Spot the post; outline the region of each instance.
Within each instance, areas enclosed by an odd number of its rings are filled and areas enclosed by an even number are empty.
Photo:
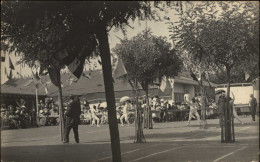
[[[59,111],[60,125],[60,129],[61,141],[64,141],[64,130],[65,126],[64,122],[65,124],[64,117],[64,111],[63,107],[62,94],[61,82],[60,77],[60,69],[57,73],[58,87],[57,85],[58,89],[58,101]]]
[[[227,71],[227,77],[228,81],[227,88],[227,94],[225,108],[225,126],[226,130],[225,135],[226,133],[225,137],[226,137],[225,141],[228,142],[234,142],[234,139],[232,139],[234,135],[232,134],[233,130],[232,130],[234,126],[233,127],[234,123],[232,121],[232,116],[233,112],[231,112],[232,109],[230,103],[229,104],[230,98],[230,73],[231,69],[230,67],[226,67]]]
[[[36,117],[39,117],[39,113],[38,100],[38,86],[36,85],[35,93],[36,95]]]
[[[135,126],[136,134],[135,138],[134,143],[146,143],[145,137],[144,137],[142,124],[143,122],[142,118],[141,107],[138,102],[138,93],[137,82],[135,78],[135,84],[134,82],[135,86],[134,84],[135,88],[135,92],[136,108],[136,113]]]

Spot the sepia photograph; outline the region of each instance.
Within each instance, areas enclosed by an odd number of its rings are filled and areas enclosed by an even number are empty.
[[[259,1],[39,1],[1,0],[1,84],[0,88],[1,102],[1,139],[1,162],[258,162],[260,159],[259,134]]]

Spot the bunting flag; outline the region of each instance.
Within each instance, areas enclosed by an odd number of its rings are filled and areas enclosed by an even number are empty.
[[[116,79],[127,74],[127,72],[123,63],[120,58],[118,58],[116,63],[115,68],[113,72],[114,79],[115,77]]]
[[[18,71],[17,74],[19,77],[23,78],[23,77]]]
[[[165,75],[162,79],[159,89],[163,92],[165,91],[167,84],[167,79]]]
[[[66,81],[68,81],[68,85],[72,85],[72,84],[74,80],[71,76],[70,76],[68,80]]]
[[[250,76],[248,72],[245,72],[245,80],[247,81],[248,80]]]
[[[195,74],[190,70],[190,76],[194,79],[192,80],[198,81],[198,80]]]
[[[58,84],[60,81],[60,73],[59,69],[55,68],[48,68],[48,72],[50,77],[51,82],[56,86],[58,86]]]
[[[174,79],[168,78],[170,79],[168,79],[172,89],[173,87],[174,89]]]
[[[40,77],[39,76],[37,71],[34,75],[33,70],[32,72],[33,76],[33,80],[36,85],[40,83],[41,81]]]
[[[47,72],[45,67],[44,69],[41,65],[39,71],[39,76],[47,75],[48,74],[48,70]]]
[[[13,70],[15,70],[15,69],[10,57],[9,58],[9,68]]]
[[[13,76],[12,71],[11,69],[9,75],[7,75],[8,80],[12,79]]]
[[[210,87],[211,89],[212,87],[210,83],[210,79],[208,71],[205,72],[205,73],[207,81]]]
[[[84,65],[84,61],[81,60],[77,58],[76,57],[72,63],[68,65],[68,68],[73,74],[75,76],[78,78],[80,78],[81,75],[83,71]]]
[[[48,90],[47,83],[45,83],[45,92],[47,96],[49,94]]]
[[[5,62],[5,53],[3,52],[1,52],[1,62]]]
[[[8,76],[7,70],[5,66],[5,76]]]
[[[90,46],[84,46],[81,50],[76,58],[68,65],[67,66],[68,68],[73,74],[75,76],[79,79],[82,74],[84,67],[86,56],[90,55],[94,50],[94,48]]]
[[[68,68],[73,74],[75,76],[79,79],[81,77],[83,70],[85,62],[86,57],[91,55],[91,53],[93,53],[96,48],[97,42],[95,37],[91,35],[88,36],[90,36],[88,40],[85,40],[84,44],[83,42],[82,42],[84,45],[79,44],[79,47],[75,48],[75,50],[73,51],[68,51],[68,56],[63,59],[64,64],[67,65]]]

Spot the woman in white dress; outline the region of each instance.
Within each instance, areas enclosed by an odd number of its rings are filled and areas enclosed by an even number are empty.
[[[190,108],[189,117],[187,125],[188,127],[190,124],[190,122],[193,116],[195,115],[201,126],[200,116],[197,110],[198,108],[198,104],[195,99],[196,98],[192,98],[192,99],[189,103]]]

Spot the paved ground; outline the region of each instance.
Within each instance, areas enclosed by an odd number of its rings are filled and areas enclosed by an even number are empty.
[[[144,130],[144,132],[147,143],[141,144],[133,143],[134,139],[134,125],[127,127],[119,127],[121,142],[121,146],[122,160],[128,162],[141,161],[149,162],[158,161],[162,162],[183,161],[244,161],[248,162],[255,161],[259,161],[259,134],[258,117],[256,122],[252,122],[249,117],[242,118],[245,124],[241,125],[235,118],[235,128],[236,142],[227,144],[220,143],[220,128],[216,128],[218,119],[208,120],[208,130],[199,129],[197,120],[192,121],[191,126],[187,127],[185,122],[156,123],[153,130]],[[79,127],[80,137],[80,144],[74,143],[72,131],[70,138],[71,144],[62,144],[60,141],[58,126],[50,126],[37,128],[9,130],[5,130],[1,131],[1,159],[4,161],[88,161],[111,161],[110,139],[109,134],[108,125],[104,125],[100,127],[92,127],[88,125],[82,125]]]

